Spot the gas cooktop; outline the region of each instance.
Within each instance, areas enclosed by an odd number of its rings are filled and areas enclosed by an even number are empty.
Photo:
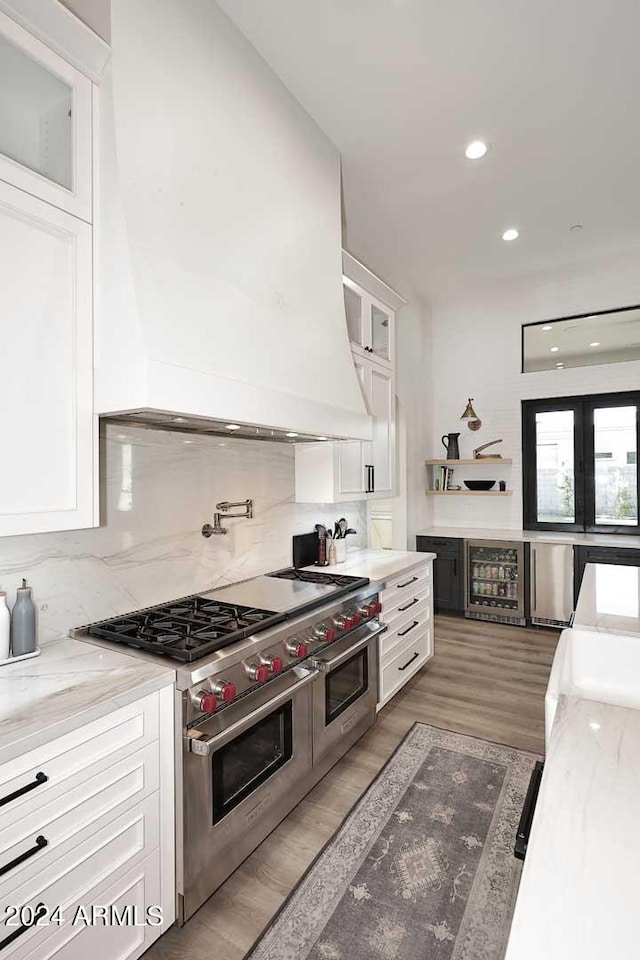
[[[204,596],[193,596],[181,600],[93,624],[88,627],[89,634],[185,662],[190,662],[286,620],[285,613],[217,601]]]

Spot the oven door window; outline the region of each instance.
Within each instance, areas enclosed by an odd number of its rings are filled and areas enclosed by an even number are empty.
[[[326,711],[325,726],[330,723],[368,690],[368,651],[367,647],[326,675],[325,682]]]
[[[255,724],[249,729],[214,753],[212,759],[213,824],[218,822],[286,763],[293,755],[292,716],[292,700],[288,702]]]

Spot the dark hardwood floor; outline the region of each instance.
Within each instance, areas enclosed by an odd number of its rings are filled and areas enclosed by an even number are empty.
[[[376,724],[323,779],[182,929],[173,928],[144,955],[146,960],[241,960],[322,847],[323,847],[416,720],[540,753],[544,751],[544,694],[559,633],[555,631],[519,628],[443,616],[436,618],[435,656],[379,714]]]

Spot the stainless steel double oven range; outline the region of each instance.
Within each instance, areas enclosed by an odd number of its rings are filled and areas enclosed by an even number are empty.
[[[378,620],[380,606],[375,587],[367,579],[289,569],[73,631],[76,637],[124,644],[123,652],[146,657],[168,656],[178,661],[176,693],[176,830],[178,921],[183,924],[374,722],[377,697],[377,636],[386,628]]]

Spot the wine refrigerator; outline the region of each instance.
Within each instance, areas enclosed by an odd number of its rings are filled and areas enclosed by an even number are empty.
[[[476,540],[466,540],[465,545],[465,616],[469,618],[525,625],[525,544],[520,542],[503,542]]]

